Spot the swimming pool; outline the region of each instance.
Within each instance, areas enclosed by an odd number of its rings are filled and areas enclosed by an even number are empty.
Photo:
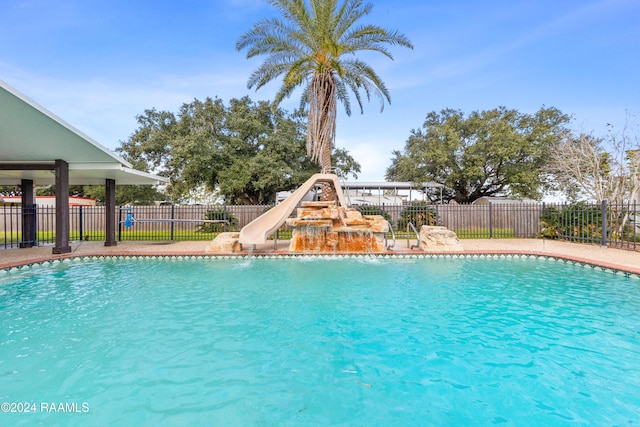
[[[640,279],[540,257],[423,257],[412,258],[312,257],[233,259],[82,259],[54,263],[0,274],[0,402],[34,403],[31,413],[0,413],[0,424],[23,425],[218,425],[562,425],[577,424],[618,425],[640,420]]]

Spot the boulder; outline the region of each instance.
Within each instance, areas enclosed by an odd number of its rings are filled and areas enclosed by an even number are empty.
[[[430,226],[422,225],[420,232],[420,247],[423,251],[432,252],[462,252],[463,248],[460,243],[455,233],[445,227],[439,226]]]
[[[386,234],[389,230],[389,224],[387,220],[383,216],[379,215],[366,215],[362,217],[364,217],[373,233],[384,233]]]
[[[242,248],[239,242],[239,232],[223,232],[216,237],[206,246],[205,251],[207,253],[228,253],[239,252]]]

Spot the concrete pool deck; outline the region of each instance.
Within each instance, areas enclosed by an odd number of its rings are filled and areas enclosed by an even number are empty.
[[[535,239],[464,239],[459,241],[464,251],[456,253],[475,254],[524,254],[552,256],[640,274],[640,252],[635,251],[559,241]],[[103,242],[71,242],[72,252],[67,254],[53,255],[51,246],[46,246],[22,249],[0,249],[0,270],[50,260],[83,256],[174,255],[192,256],[203,255],[219,255],[204,252],[210,241],[153,242],[147,241],[118,242],[117,246],[105,247]],[[258,247],[253,254],[287,254],[289,241],[279,241],[276,248],[272,242]],[[423,254],[428,253],[418,250],[409,250],[403,240],[398,240],[395,249],[385,253],[392,254]],[[248,253],[244,251],[234,255]]]

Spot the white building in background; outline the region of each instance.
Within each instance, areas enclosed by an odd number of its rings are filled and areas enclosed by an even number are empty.
[[[441,198],[443,185],[437,183],[429,182],[421,184],[417,184],[410,182],[342,182],[342,188],[347,202],[352,205],[400,205],[407,204],[414,200],[428,200],[428,194],[436,193]],[[319,184],[314,191],[309,192],[303,200],[307,201],[318,200],[321,192]],[[276,196],[276,203],[279,203],[291,195],[293,191],[279,191]]]
[[[348,189],[344,191],[345,197],[349,200],[352,205],[402,205],[408,203],[408,195],[392,194],[386,194],[383,192],[379,192],[368,190]]]
[[[356,182],[344,182],[342,185],[345,195],[350,203],[354,205],[400,205],[407,204],[415,200],[429,200],[428,195],[435,193],[441,199],[444,185],[433,182],[426,182],[421,184],[417,184],[412,182],[400,182],[396,181],[382,182]]]

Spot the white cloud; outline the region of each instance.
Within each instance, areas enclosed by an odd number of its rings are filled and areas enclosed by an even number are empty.
[[[391,153],[382,141],[375,141],[371,139],[361,140],[354,138],[345,139],[337,137],[336,146],[342,148],[346,148],[354,159],[360,163],[362,172],[358,174],[358,181],[371,182],[385,181],[384,176],[387,168],[390,164]]]

